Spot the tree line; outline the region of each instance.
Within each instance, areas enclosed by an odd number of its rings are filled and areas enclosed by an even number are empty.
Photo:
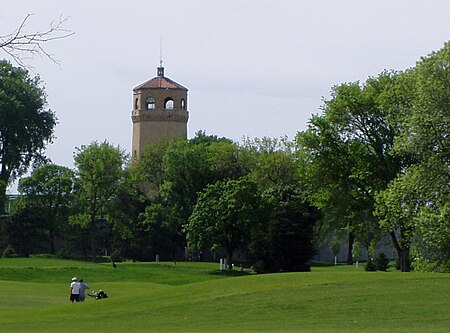
[[[311,117],[306,130],[298,133],[292,142],[286,138],[246,139],[239,143],[200,131],[191,140],[163,140],[147,146],[139,161],[131,161],[123,150],[104,141],[77,148],[74,157],[74,169],[52,164],[44,156],[45,144],[52,141],[56,117],[46,106],[45,93],[38,78],[31,78],[25,69],[14,67],[6,61],[0,62],[0,209],[4,208],[7,183],[19,178],[19,195],[10,214],[0,214],[0,249],[3,253],[24,255],[47,252],[67,257],[96,258],[107,253],[112,259],[152,260],[156,254],[163,259],[173,259],[187,251],[212,255],[222,251],[231,264],[237,253],[244,253],[259,272],[295,271],[308,270],[313,253],[323,247],[322,238],[331,234],[338,238],[346,237],[348,244],[347,262],[351,265],[356,248],[366,248],[369,258],[375,255],[375,246],[386,234],[390,238],[402,271],[417,270],[450,271],[449,139],[450,99],[450,43],[446,43],[443,48],[420,59],[413,68],[402,71],[386,71],[363,82],[345,83],[332,87],[330,100],[325,100],[320,113]],[[22,177],[31,166],[33,170],[29,177]]]

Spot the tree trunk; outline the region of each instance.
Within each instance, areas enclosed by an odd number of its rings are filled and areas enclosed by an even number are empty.
[[[91,250],[91,259],[94,263],[96,260],[96,242],[95,235],[96,237],[95,226],[95,216],[91,218],[90,234]]]
[[[393,242],[395,248],[397,252],[399,259],[401,256],[401,250],[400,245],[394,232],[393,231],[388,234],[390,235]]]
[[[348,246],[347,261],[347,265],[352,265],[353,263],[353,258],[352,251],[355,238],[354,232],[353,231],[348,234]]]
[[[6,192],[8,180],[5,175],[0,175],[0,216],[5,214],[6,212],[6,201],[7,203],[6,196]]]
[[[229,266],[229,270],[232,270],[233,266],[232,265],[233,251],[234,253],[233,249],[227,249],[227,261]]]
[[[402,248],[394,232],[393,231],[389,233],[391,237],[394,244],[395,250],[396,248],[397,253],[400,263],[400,268],[402,272],[410,272],[410,260],[409,255],[410,251],[410,247],[408,247]]]
[[[410,248],[408,247],[401,249],[401,255],[400,259],[401,269],[402,272],[410,272]]]

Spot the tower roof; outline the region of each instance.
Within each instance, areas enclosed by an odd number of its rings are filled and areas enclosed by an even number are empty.
[[[186,90],[187,92],[188,89],[172,80],[166,77],[162,76],[157,76],[141,84],[133,89],[134,91],[142,89],[166,88],[171,89],[177,89]]]

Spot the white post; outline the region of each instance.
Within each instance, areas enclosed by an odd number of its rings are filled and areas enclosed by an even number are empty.
[[[220,258],[220,267],[219,265],[221,272],[223,269],[223,260],[224,259]]]
[[[159,262],[159,255],[157,254],[155,258],[155,261],[158,262]]]
[[[337,256],[335,256],[334,259],[334,264],[336,267],[337,263]]]
[[[358,269],[358,259],[356,262],[356,269]]]

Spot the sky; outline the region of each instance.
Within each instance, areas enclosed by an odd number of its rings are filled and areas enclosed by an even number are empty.
[[[73,167],[73,155],[77,147],[104,140],[131,152],[132,126],[131,117],[133,88],[155,76],[161,53],[166,76],[188,88],[189,139],[199,130],[240,142],[245,137],[254,138],[287,136],[292,140],[298,131],[306,130],[310,115],[320,113],[323,100],[328,99],[332,86],[346,82],[363,81],[385,70],[404,70],[413,66],[421,57],[439,49],[450,39],[449,0],[327,0],[225,0],[200,0],[122,1],[0,0],[0,36],[12,32],[28,14],[33,14],[28,21],[25,31],[30,32],[47,29],[50,23],[66,17],[64,28],[74,32],[73,36],[45,44],[45,49],[60,62],[59,66],[43,56],[25,60],[33,75],[39,75],[45,84],[48,106],[58,117],[54,143],[48,145],[47,156],[56,164]],[[9,58],[0,51],[0,58]]]

